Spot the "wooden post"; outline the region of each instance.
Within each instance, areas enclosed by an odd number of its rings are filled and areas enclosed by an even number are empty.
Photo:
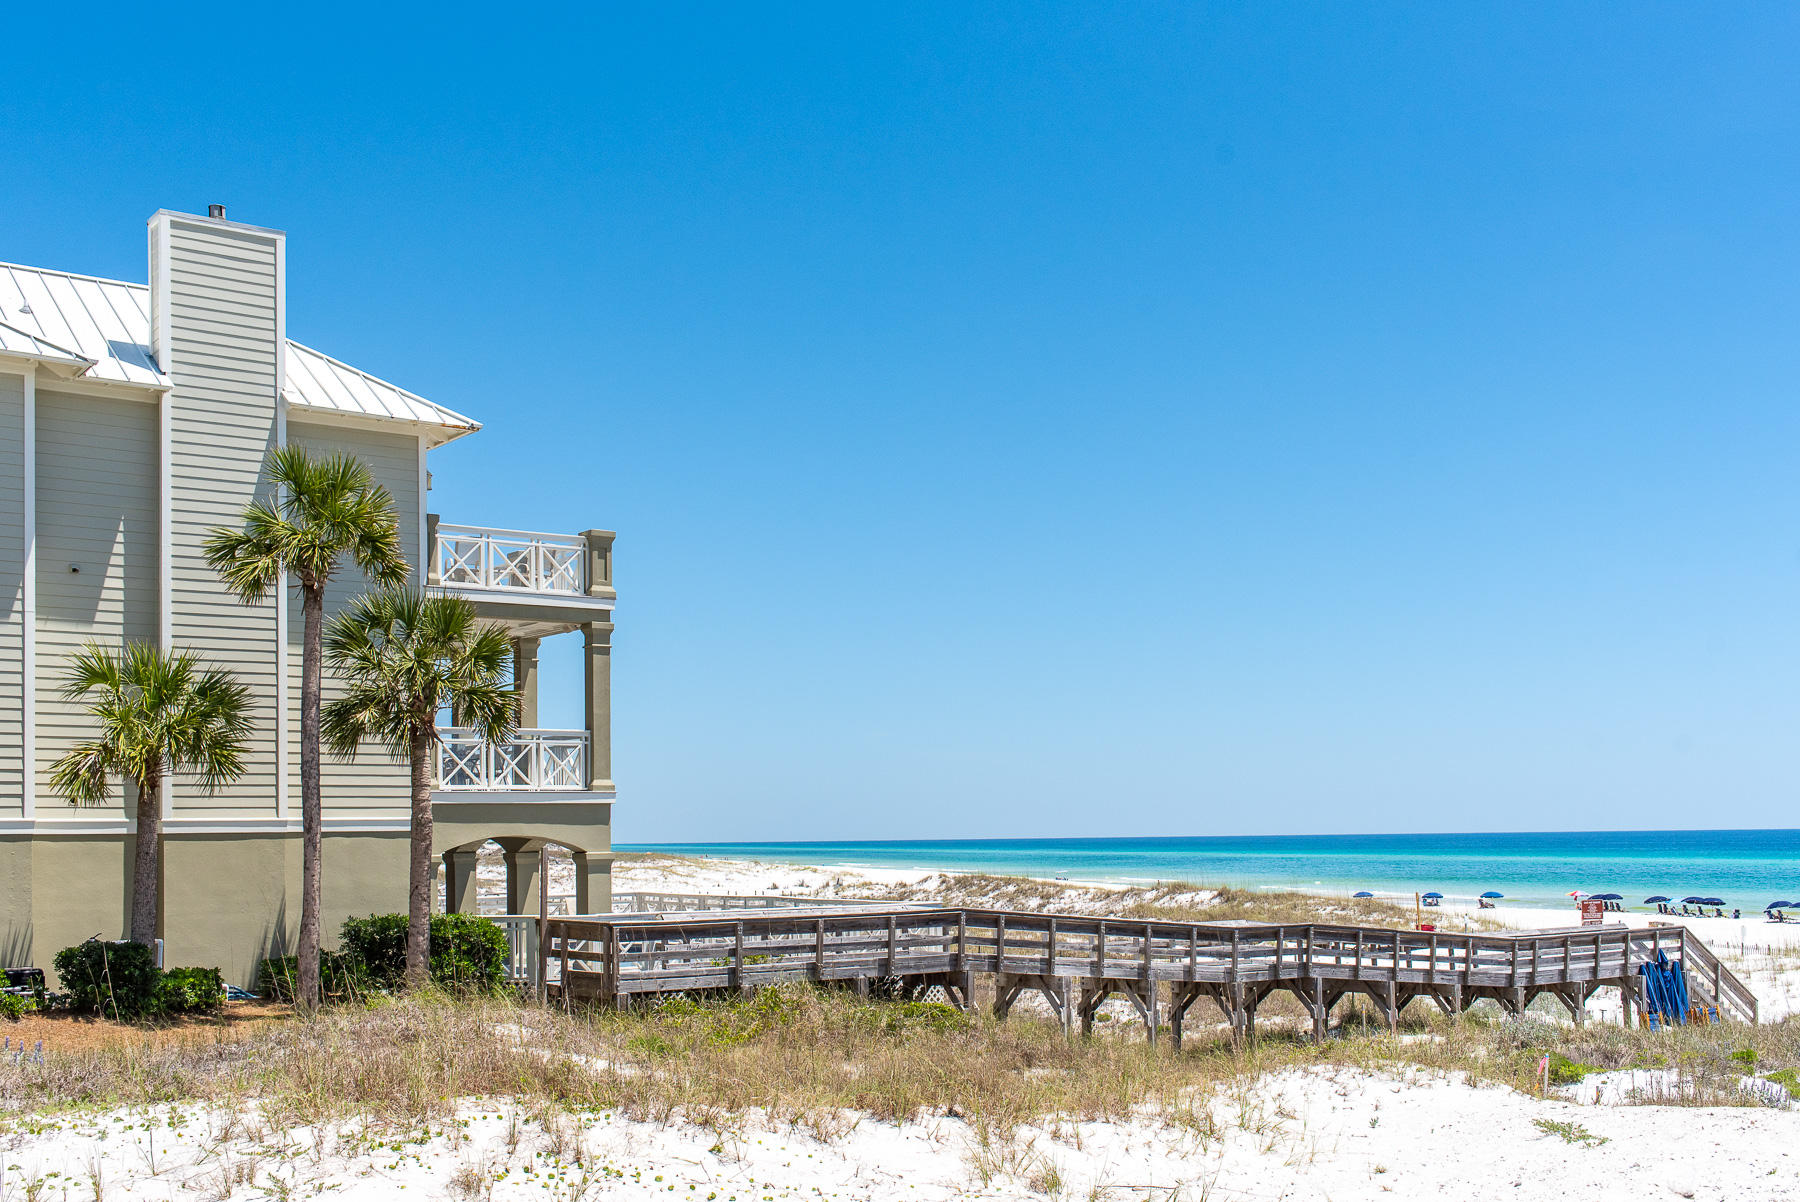
[[[1188,953],[1188,980],[1191,982],[1197,979],[1197,952],[1198,926],[1190,926]]]
[[[569,969],[569,939],[566,930],[559,941],[560,947],[560,983],[559,988],[565,1011],[569,1013],[572,1009]]]
[[[1055,977],[1057,948],[1057,922],[1055,917],[1051,916],[1048,921],[1046,965],[1046,976]]]
[[[891,978],[895,975],[896,961],[896,916],[890,913],[887,918],[886,975]]]
[[[815,936],[814,977],[816,982],[823,983],[825,979],[826,947],[826,937],[825,922],[822,917],[815,920]]]
[[[738,920],[735,924],[735,937],[733,961],[732,987],[741,991],[743,983],[744,923]]]
[[[1094,971],[1095,978],[1104,978],[1106,974],[1105,967],[1106,923],[1102,920],[1097,925]],[[1091,1020],[1089,1025],[1084,1027],[1084,1034],[1089,1033],[1091,1026]]]
[[[1146,922],[1144,929],[1144,941],[1142,951],[1142,966],[1141,971],[1143,980],[1147,982],[1152,981],[1152,964],[1153,948],[1152,925]]]

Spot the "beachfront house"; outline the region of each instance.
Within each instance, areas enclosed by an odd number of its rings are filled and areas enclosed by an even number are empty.
[[[86,715],[58,691],[71,657],[84,642],[157,641],[233,671],[253,692],[256,727],[243,779],[208,796],[176,779],[166,795],[161,917],[166,963],[220,965],[228,982],[251,984],[259,957],[292,949],[300,912],[299,738],[300,608],[291,595],[247,607],[227,592],[204,561],[201,544],[214,527],[240,524],[244,505],[266,488],[264,454],[284,442],[356,454],[392,494],[418,582],[466,596],[514,638],[523,729],[506,745],[486,745],[455,730],[443,730],[433,814],[449,909],[474,910],[476,849],[491,838],[505,850],[507,913],[536,913],[545,843],[573,852],[576,913],[606,910],[610,900],[610,656],[613,611],[612,532],[532,533],[481,527],[479,514],[431,513],[429,453],[479,430],[478,422],[287,338],[285,233],[229,220],[218,205],[205,217],[161,210],[149,219],[148,285],[0,263],[0,963],[46,965],[57,949],[93,936],[120,937],[129,916],[136,800],[122,789],[109,806],[73,808],[46,787],[49,765],[88,730]],[[324,930],[329,941],[344,916],[406,909],[409,771],[374,748],[353,761],[324,763]],[[537,667],[541,653],[583,656],[586,717],[579,730],[538,728]],[[364,585],[353,564],[345,564],[327,602],[328,616]]]

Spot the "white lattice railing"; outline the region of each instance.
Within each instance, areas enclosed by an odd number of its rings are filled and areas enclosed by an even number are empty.
[[[586,595],[587,586],[587,543],[581,537],[439,524],[432,553],[436,572],[443,585],[517,592]]]
[[[511,739],[489,743],[466,728],[439,728],[438,788],[449,791],[580,791],[588,789],[589,734],[585,731],[531,729],[518,730]]]

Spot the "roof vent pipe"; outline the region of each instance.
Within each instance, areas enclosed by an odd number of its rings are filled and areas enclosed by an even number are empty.
[[[226,219],[226,207],[222,204],[210,204],[208,207],[208,214],[209,218],[221,220]]]

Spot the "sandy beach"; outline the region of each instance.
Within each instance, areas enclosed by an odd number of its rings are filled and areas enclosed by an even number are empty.
[[[899,1123],[848,1111],[801,1126],[754,1107],[729,1116],[672,1112],[659,1122],[608,1112],[555,1112],[507,1098],[464,1098],[451,1119],[400,1133],[364,1119],[295,1127],[211,1104],[153,1105],[0,1123],[0,1202],[21,1198],[437,1198],[468,1199],[691,1198],[719,1202],[774,1202],[778,1199],[940,1200],[963,1199],[1526,1199],[1800,1199],[1800,1105],[1781,1084],[1744,1076],[1736,1105],[1693,1105],[1677,1069],[1603,1071],[1537,1095],[1453,1070],[1331,1062],[1253,1074],[1174,1112],[1145,1103],[1110,1121],[1062,1115],[999,1134],[952,1110],[929,1110]],[[619,861],[617,891],[904,898],[971,891],[1002,904],[1029,890],[1034,905],[1105,914],[1145,892],[1104,882],[1019,881],[901,869],[851,869],[636,854]],[[1693,918],[1688,923],[1751,981],[1770,1020],[1793,1014],[1797,994],[1794,928]],[[1527,928],[1567,925],[1569,913],[1509,906],[1483,911],[1451,902],[1433,914],[1447,928],[1470,924]],[[1617,1021],[1616,1004],[1596,998],[1594,1017]],[[1208,890],[1183,894],[1189,904],[1205,905]],[[1567,1022],[1548,1009],[1533,1021]],[[596,1062],[581,1071],[618,1071]]]
[[[936,1115],[894,1126],[845,1116],[845,1132],[827,1141],[750,1114],[729,1134],[681,1121],[650,1123],[601,1114],[546,1125],[518,1106],[471,1101],[443,1129],[405,1140],[358,1123],[283,1129],[205,1108],[153,1107],[70,1119],[0,1136],[5,1164],[4,1198],[339,1198],[358,1202],[407,1197],[470,1199],[705,1199],[711,1202],[774,1202],[787,1199],[951,1202],[956,1199],[1267,1200],[1493,1199],[1696,1200],[1800,1199],[1800,1113],[1762,1108],[1588,1106],[1426,1077],[1324,1069],[1269,1078],[1254,1093],[1218,1100],[1206,1128],[1172,1128],[1149,1117],[1121,1124],[1072,1121],[1021,1129],[1008,1141],[987,1140],[958,1116]]]

